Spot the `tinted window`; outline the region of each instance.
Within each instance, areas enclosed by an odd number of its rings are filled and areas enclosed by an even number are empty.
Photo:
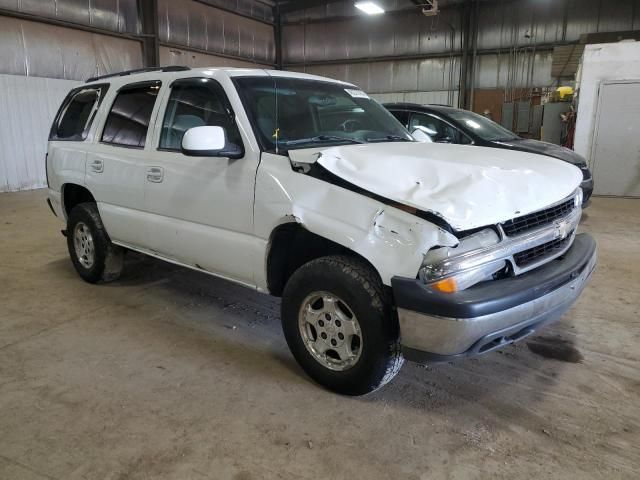
[[[125,87],[119,91],[106,121],[102,136],[102,142],[131,147],[143,148],[153,109],[160,86],[160,82],[140,84]]]
[[[75,89],[66,98],[54,122],[50,135],[50,140],[75,140],[80,141],[85,139],[96,112],[107,89],[106,85],[98,87]]]
[[[488,141],[506,141],[518,139],[517,135],[498,124],[488,118],[470,111],[460,110],[450,114],[451,117],[464,125],[467,129],[472,131],[480,137]]]
[[[188,129],[200,126],[219,126],[224,128],[227,135],[227,141],[241,145],[240,135],[235,125],[234,118],[222,89],[215,81],[207,79],[189,79],[174,83],[165,113],[160,141],[160,149],[180,150],[183,136]]]

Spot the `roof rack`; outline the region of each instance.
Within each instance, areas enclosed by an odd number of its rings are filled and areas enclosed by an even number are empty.
[[[190,67],[184,66],[166,66],[164,67],[153,67],[137,69],[108,74],[100,76],[92,77],[86,80],[86,84],[87,83],[108,78],[124,76],[140,73],[151,72],[155,71],[170,72],[186,71],[190,70]]]

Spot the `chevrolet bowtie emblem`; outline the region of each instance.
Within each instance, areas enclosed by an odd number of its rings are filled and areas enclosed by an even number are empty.
[[[568,236],[569,232],[570,225],[566,222],[560,222],[555,225],[556,229],[556,238],[564,239]]]

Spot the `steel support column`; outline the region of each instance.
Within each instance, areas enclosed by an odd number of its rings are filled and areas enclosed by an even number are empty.
[[[282,19],[279,7],[277,3],[273,8],[274,26],[274,33],[275,55],[275,59],[276,69],[281,70],[283,69],[282,44]]]
[[[157,0],[138,0],[138,10],[142,28],[143,63],[144,67],[155,67],[160,66],[160,61],[159,48],[160,44],[158,34],[159,29],[158,22],[158,5]]]

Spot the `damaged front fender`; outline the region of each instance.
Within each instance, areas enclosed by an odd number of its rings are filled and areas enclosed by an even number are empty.
[[[426,252],[434,246],[455,246],[459,243],[457,238],[434,224],[375,199],[292,170],[288,160],[281,156],[264,153],[262,158],[256,181],[255,218],[255,234],[265,242],[265,251],[272,231],[283,223],[296,222],[311,232],[351,250],[368,260],[378,272],[384,284],[389,285],[392,276],[416,277]],[[256,278],[259,287],[266,288],[266,273],[262,278]]]

